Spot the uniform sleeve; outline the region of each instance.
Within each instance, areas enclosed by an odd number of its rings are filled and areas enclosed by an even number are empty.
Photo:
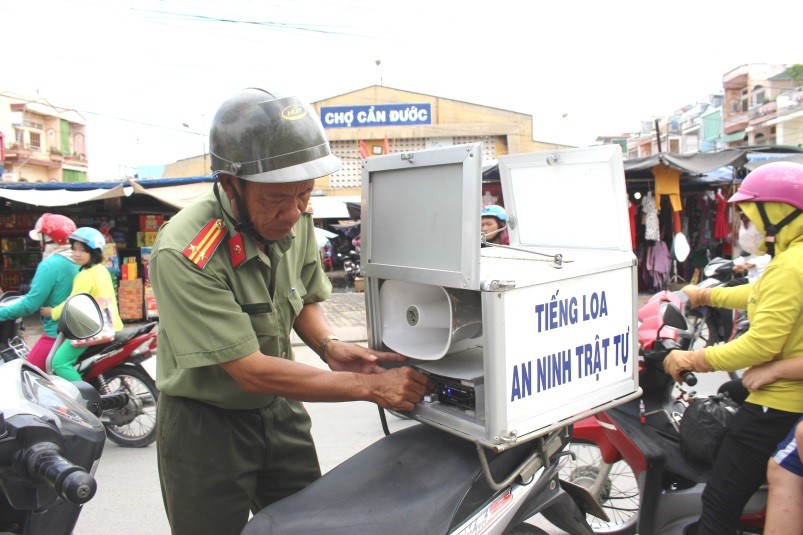
[[[259,351],[259,344],[249,317],[235,300],[229,285],[219,275],[198,268],[174,249],[163,249],[151,257],[149,272],[160,316],[160,328],[169,333],[171,346],[179,368],[191,368],[211,365],[238,359]]]
[[[66,300],[53,308],[51,314],[52,319],[58,321],[61,315],[67,299],[79,293],[87,293],[91,294],[94,288],[94,282],[89,270],[81,270],[76,276],[73,281],[73,286],[70,294]]]
[[[753,283],[730,287],[722,287],[714,288],[711,295],[711,304],[716,307],[721,307],[746,310],[749,297],[753,287]]]
[[[754,311],[750,316],[750,328],[745,334],[734,340],[723,345],[706,348],[706,358],[713,368],[718,370],[733,371],[771,360],[781,353],[793,328],[796,324],[803,308],[803,267],[784,265],[776,266],[770,265],[761,277]]]
[[[29,290],[27,294],[19,301],[13,305],[7,306],[0,309],[0,321],[4,321],[29,315],[39,311],[40,308],[46,304],[46,301],[52,292],[55,279],[52,269],[52,263],[40,263],[36,271]]]
[[[304,304],[309,304],[326,300],[331,294],[332,289],[331,282],[323,270],[311,219],[309,218],[304,235],[306,239],[304,243],[304,262],[301,271],[301,277],[306,289],[306,293],[303,297]]]

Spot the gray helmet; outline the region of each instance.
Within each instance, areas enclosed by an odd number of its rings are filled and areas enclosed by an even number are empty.
[[[213,173],[226,173],[245,180],[264,183],[285,183],[314,179],[334,173],[341,168],[341,161],[332,154],[320,120],[315,111],[295,97],[281,97],[258,88],[249,88],[240,91],[221,105],[214,118],[210,133],[210,154]]]

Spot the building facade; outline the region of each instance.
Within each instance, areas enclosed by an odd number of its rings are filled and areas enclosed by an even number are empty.
[[[682,107],[673,114],[644,122],[641,131],[628,139],[627,158],[638,158],[661,152],[684,154],[712,151],[750,145],[780,145],[803,148],[803,65],[747,64],[734,68],[722,76],[722,93],[708,95],[696,104]]]
[[[3,181],[30,182],[86,182],[88,167],[86,137],[86,121],[78,112],[54,106],[42,98],[32,99],[9,93],[0,93],[0,134],[2,138],[0,154],[0,173]]]
[[[484,160],[495,160],[500,155],[567,148],[563,145],[533,140],[533,118],[529,115],[440,97],[375,85],[312,103],[322,122],[333,153],[344,163],[341,170],[316,182],[316,196],[347,195],[360,195],[362,166],[363,159],[383,154],[476,142],[484,142]],[[165,167],[165,178],[205,175],[210,173],[208,157],[199,156],[169,164]]]

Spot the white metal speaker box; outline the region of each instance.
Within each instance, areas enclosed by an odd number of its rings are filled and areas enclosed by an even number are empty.
[[[481,245],[480,224],[482,167],[480,143],[368,158],[363,169],[361,233],[369,343],[372,349],[393,351],[409,356],[407,363],[429,374],[437,386],[436,392],[417,405],[409,416],[497,450],[533,438],[641,395],[637,382],[636,321],[636,260],[632,251],[621,153],[618,145],[506,156],[499,160],[510,247]]]

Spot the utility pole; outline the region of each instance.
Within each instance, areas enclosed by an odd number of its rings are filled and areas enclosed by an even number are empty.
[[[662,151],[661,140],[661,134],[659,125],[660,119],[656,118],[654,122],[655,122],[655,126],[657,145],[659,155]]]

